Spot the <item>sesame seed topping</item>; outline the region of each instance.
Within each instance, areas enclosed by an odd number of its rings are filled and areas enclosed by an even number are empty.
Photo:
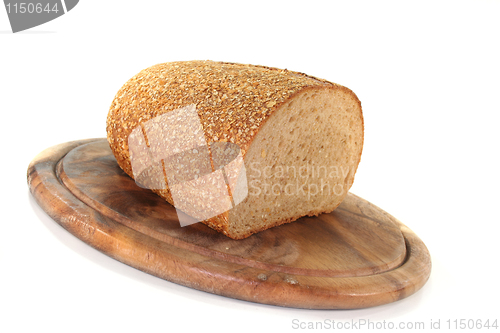
[[[131,166],[128,157],[128,137],[133,130],[145,122],[160,115],[191,104],[195,104],[207,142],[222,140],[238,144],[244,154],[258,130],[274,111],[292,95],[306,87],[332,85],[332,83],[296,72],[261,66],[209,61],[187,61],[158,64],[143,70],[129,80],[117,93],[111,105],[107,121],[108,140],[120,166],[131,175]]]

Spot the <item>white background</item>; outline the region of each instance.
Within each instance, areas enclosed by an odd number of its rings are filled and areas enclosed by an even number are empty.
[[[181,329],[207,332],[294,332],[292,322],[360,319],[400,323],[423,321],[428,329],[430,321],[440,320],[444,331],[447,319],[500,319],[498,309],[499,287],[497,280],[499,221],[498,209],[500,92],[500,1],[348,1],[344,2],[288,1],[216,2],[160,1],[83,1],[63,17],[21,33],[12,35],[4,7],[0,7],[0,77],[2,208],[0,239],[0,332],[137,332],[175,332]],[[25,174],[31,158],[44,149],[65,141],[105,136],[106,115],[115,93],[125,81],[142,69],[164,61],[206,59],[268,65],[303,72],[345,85],[353,90],[362,102],[366,127],[364,152],[352,191],[382,208],[413,229],[427,245],[434,263],[430,280],[417,294],[396,303],[364,310],[322,311],[283,308],[240,301],[197,291],[150,276],[105,256],[74,237],[49,218],[30,197]]]

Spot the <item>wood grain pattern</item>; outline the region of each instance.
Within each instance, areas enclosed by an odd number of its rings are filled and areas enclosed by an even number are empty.
[[[413,232],[387,213],[351,193],[334,212],[311,218],[303,218],[295,222],[267,230],[242,240],[232,240],[200,223],[180,228],[175,208],[150,191],[139,187],[119,168],[105,139],[93,139],[67,143],[50,148],[34,159],[28,170],[28,182],[32,193],[41,207],[57,222],[83,241],[115,259],[154,275],[170,281],[208,292],[249,301],[292,307],[323,309],[360,308],[388,303],[411,295],[423,286],[429,277],[431,268],[430,256],[424,244]]]

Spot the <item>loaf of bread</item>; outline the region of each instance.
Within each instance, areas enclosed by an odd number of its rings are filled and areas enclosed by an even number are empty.
[[[352,184],[361,156],[363,144],[363,119],[360,101],[352,91],[340,85],[293,71],[252,65],[207,61],[184,61],[159,64],[143,70],[128,81],[118,92],[111,105],[107,120],[107,138],[119,166],[141,186],[149,188],[176,207],[182,225],[200,221],[233,239],[242,239],[260,231],[305,217],[333,211],[343,200]]]

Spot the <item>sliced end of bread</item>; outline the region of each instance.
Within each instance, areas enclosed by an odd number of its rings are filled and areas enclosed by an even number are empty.
[[[282,224],[293,221],[303,216],[309,216],[332,211],[342,202],[352,184],[360,160],[363,144],[363,120],[360,102],[349,89],[341,87],[314,87],[300,91],[280,106],[259,130],[245,156],[245,163],[248,186],[248,197],[228,212],[227,224],[224,229],[229,237],[237,239],[245,238],[254,233]]]

